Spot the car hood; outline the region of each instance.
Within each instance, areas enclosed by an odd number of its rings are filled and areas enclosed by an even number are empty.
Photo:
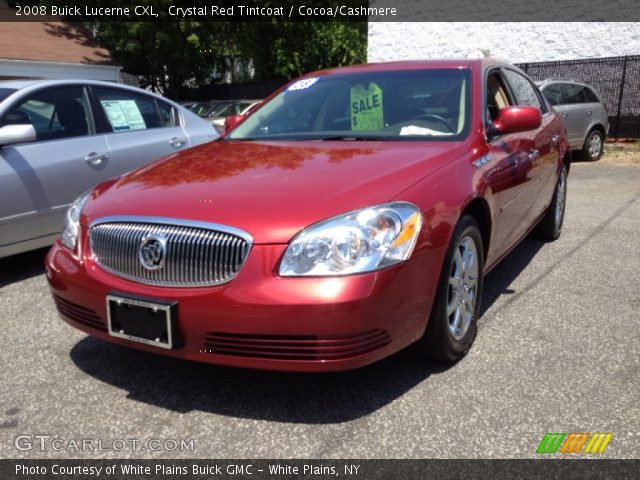
[[[269,244],[286,243],[301,229],[318,221],[352,210],[395,200],[402,200],[401,192],[466,151],[465,145],[459,142],[339,141],[293,141],[289,142],[217,141],[167,157],[98,187],[83,211],[83,223],[87,224],[104,217],[121,215],[168,217],[210,222],[236,227],[249,233],[256,243]]]

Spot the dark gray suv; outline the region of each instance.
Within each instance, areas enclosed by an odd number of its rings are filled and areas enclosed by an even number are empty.
[[[580,151],[582,157],[591,161],[597,160],[602,156],[604,143],[609,128],[607,111],[595,90],[588,85],[574,80],[550,79],[538,83],[542,92],[553,108],[561,114],[564,120],[571,149]]]

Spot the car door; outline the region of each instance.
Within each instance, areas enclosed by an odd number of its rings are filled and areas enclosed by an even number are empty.
[[[487,182],[496,200],[498,208],[495,218],[489,257],[499,256],[509,249],[523,234],[527,224],[532,221],[535,196],[533,189],[535,182],[533,175],[533,160],[531,153],[535,148],[536,131],[529,131],[505,134],[498,134],[492,127],[492,122],[498,118],[500,109],[517,105],[518,101],[506,82],[503,69],[494,69],[486,76],[485,100],[487,120],[487,144],[489,148],[488,156],[490,167],[486,175]]]
[[[29,142],[7,145],[0,148],[0,256],[6,255],[52,243],[61,230],[66,209],[74,199],[95,184],[114,175],[108,156],[108,147],[104,135],[96,134],[95,124],[86,87],[80,84],[43,88],[20,97],[0,116],[0,125],[30,122],[36,131],[36,140]]]
[[[562,103],[562,91],[561,84],[557,83],[545,84],[542,91],[547,101],[553,108],[562,118],[564,122],[568,116],[568,106]],[[567,138],[569,135],[567,131]],[[565,128],[566,130],[566,123]]]
[[[600,126],[604,129],[605,135],[608,133],[608,113],[606,109],[597,94],[588,86],[583,86],[583,92],[585,101],[584,106],[584,113],[587,118],[582,136],[584,140],[594,126]]]
[[[564,121],[569,143],[572,149],[578,149],[582,148],[586,134],[587,129],[590,123],[590,110],[585,106],[586,98],[584,89],[581,85],[570,83],[559,83],[561,94],[561,109],[558,110],[561,114]]]
[[[540,92],[530,80],[518,71],[510,69],[504,69],[505,77],[516,99],[518,105],[532,106],[537,108],[541,111],[542,117],[541,125],[537,129],[530,132],[533,144],[531,150],[528,151],[528,159],[531,163],[528,175],[532,182],[525,198],[530,207],[523,228],[528,228],[541,214],[548,204],[551,198],[549,191],[553,191],[555,185],[559,152],[558,147],[560,139],[559,123]]]
[[[140,167],[160,158],[190,147],[190,139],[181,126],[178,113],[173,106],[152,96],[116,87],[94,86],[95,104],[101,118],[101,125],[105,132],[111,159],[118,164],[123,173]]]

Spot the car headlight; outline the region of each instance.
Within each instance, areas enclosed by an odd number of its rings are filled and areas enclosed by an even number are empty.
[[[66,213],[65,222],[61,237],[61,243],[71,250],[74,250],[76,245],[80,228],[80,216],[83,208],[89,198],[90,192],[86,192],[75,200],[68,209]]]
[[[290,243],[281,262],[279,272],[280,276],[335,276],[374,271],[399,263],[410,257],[422,225],[422,216],[418,208],[410,203],[394,202],[351,212],[323,221],[305,229],[296,235]]]

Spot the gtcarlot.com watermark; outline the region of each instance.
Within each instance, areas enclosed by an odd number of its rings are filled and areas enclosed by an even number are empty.
[[[144,440],[135,438],[99,439],[92,438],[72,439],[62,438],[44,434],[19,434],[14,439],[14,447],[20,451],[55,451],[78,452],[112,451],[119,452],[125,451],[134,452],[140,452],[149,451],[154,452],[173,451],[195,451],[195,439],[172,439],[174,438]]]

